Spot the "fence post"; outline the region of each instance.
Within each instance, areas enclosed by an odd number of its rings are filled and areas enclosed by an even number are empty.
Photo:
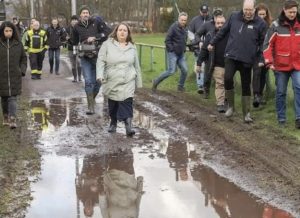
[[[167,50],[165,49],[164,48],[165,52],[165,68],[167,71],[167,58],[168,58],[167,54]]]
[[[153,51],[154,53],[153,48],[153,46],[150,47],[151,51],[151,52],[150,56],[151,54],[150,59],[150,71],[153,71],[153,55],[154,57]]]

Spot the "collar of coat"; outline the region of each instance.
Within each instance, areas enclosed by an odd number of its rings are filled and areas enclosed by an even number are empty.
[[[279,24],[279,25],[286,26],[290,26],[290,24],[285,20],[287,19],[285,15],[283,9],[282,11],[278,18]],[[298,11],[296,18],[294,19],[296,19],[295,23],[293,27],[297,27],[295,26],[299,27],[300,23],[300,15]]]
[[[125,50],[130,49],[136,47],[132,44],[133,43],[128,42],[127,46],[122,49],[127,49]],[[119,42],[112,38],[110,38],[111,42],[116,46],[120,47],[120,46]]]
[[[10,48],[14,46],[15,45],[19,44],[20,42],[14,39],[13,40],[9,40],[9,45],[7,40],[4,40],[6,41],[0,40],[0,41],[2,45],[6,48]]]

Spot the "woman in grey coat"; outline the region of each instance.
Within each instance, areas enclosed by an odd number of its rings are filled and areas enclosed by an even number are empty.
[[[25,76],[27,65],[27,58],[22,44],[19,38],[17,30],[14,24],[8,21],[4,21],[0,27],[0,90],[1,102],[3,117],[3,126],[10,126],[10,128],[17,128],[16,120],[17,96],[21,94],[22,82],[22,76]]]
[[[132,129],[133,105],[133,97],[136,88],[142,87],[142,81],[138,57],[136,48],[132,41],[130,29],[128,25],[124,23],[120,23],[111,34],[108,40],[103,43],[98,55],[97,66],[97,80],[102,83],[103,94],[108,98],[109,115],[111,120],[108,132],[112,133],[116,131],[117,121],[124,121],[127,136],[133,136],[136,132]]]

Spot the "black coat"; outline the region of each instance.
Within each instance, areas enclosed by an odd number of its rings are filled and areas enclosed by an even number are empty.
[[[167,33],[166,39],[165,40],[166,50],[169,52],[174,52],[178,55],[182,55],[185,52],[186,48],[187,32],[187,28],[183,27],[180,27],[178,22],[174,22],[170,27]]]
[[[211,40],[212,39],[213,39],[217,32],[215,27],[214,29],[210,31],[206,34],[204,43],[202,47],[199,55],[197,61],[197,66],[201,66],[203,62],[204,62],[208,63],[207,70],[208,68],[208,73],[212,73],[217,62],[221,63],[219,67],[223,67],[224,69],[224,58],[225,48],[227,44],[228,38],[228,34],[223,38],[215,44],[215,49],[209,52],[207,48]],[[218,59],[220,60],[215,60]]]
[[[98,19],[94,18],[90,18],[86,26],[85,25],[81,20],[75,25],[72,37],[72,41],[76,46],[80,41],[81,43],[85,41],[90,37],[96,37],[99,43],[101,44],[107,39],[109,34],[110,34],[111,30],[106,24],[99,16]]]
[[[244,20],[243,15],[243,11],[238,12],[233,12],[230,17],[221,29],[217,34],[210,42],[210,44],[214,45],[228,34],[229,34],[228,42],[226,48],[225,53],[225,57],[251,65],[253,65],[256,58],[257,54],[262,58],[262,47],[264,39],[267,26],[266,22],[257,15],[255,15],[254,19],[249,21]]]
[[[27,67],[27,57],[24,50],[22,43],[20,41],[14,40],[9,42],[0,40],[0,92],[0,96],[15,96],[21,94],[22,84],[22,74],[25,75]]]
[[[47,36],[49,48],[59,48],[66,39],[66,31],[63,27],[57,26],[59,27],[55,28],[51,25],[47,30]]]

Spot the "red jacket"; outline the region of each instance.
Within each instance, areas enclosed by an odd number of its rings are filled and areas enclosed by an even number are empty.
[[[282,12],[278,19],[273,22],[266,35],[263,48],[263,53],[266,66],[274,65],[276,71],[287,72],[294,70],[300,70],[300,14],[298,14],[295,23],[293,27],[287,22],[283,12]]]

